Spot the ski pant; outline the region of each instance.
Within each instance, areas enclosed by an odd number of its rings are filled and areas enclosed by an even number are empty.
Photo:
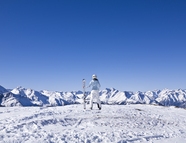
[[[98,103],[100,108],[101,108],[101,103],[99,97],[99,90],[92,90],[91,93],[90,104],[90,108],[94,107],[93,106],[93,100],[95,97],[97,101],[97,105]]]

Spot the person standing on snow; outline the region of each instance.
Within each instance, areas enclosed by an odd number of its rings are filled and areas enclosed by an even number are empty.
[[[90,81],[89,86],[85,87],[88,88],[91,86],[92,88],[91,93],[90,104],[90,108],[92,111],[93,103],[93,99],[96,98],[97,100],[97,104],[100,111],[101,109],[101,103],[99,97],[99,89],[101,86],[98,80],[96,75],[95,74],[91,77],[94,79]]]

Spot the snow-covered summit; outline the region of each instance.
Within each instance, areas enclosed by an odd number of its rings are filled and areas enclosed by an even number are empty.
[[[186,143],[186,122],[185,120],[186,116],[185,111],[186,110],[172,107],[168,107],[144,105],[137,105],[127,105],[123,106],[115,105],[103,105],[101,111],[97,109],[89,110],[90,109],[84,110],[82,105],[71,105],[62,107],[58,107],[48,108],[44,107],[32,108],[33,107],[21,108],[17,107],[11,108],[0,108],[0,112],[1,128],[0,132],[1,134],[0,142],[5,143],[25,142],[30,143],[43,143],[41,142],[49,143],[54,142],[59,143],[63,142],[72,143],[86,142],[93,143],[105,142],[112,143],[110,142],[117,143]]]

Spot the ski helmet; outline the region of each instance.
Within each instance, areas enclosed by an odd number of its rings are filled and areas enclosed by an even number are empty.
[[[98,76],[94,74],[92,77],[94,79],[98,78],[96,77]]]

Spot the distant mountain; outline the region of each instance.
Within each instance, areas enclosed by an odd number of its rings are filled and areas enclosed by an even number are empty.
[[[7,92],[9,91],[0,85],[0,94],[2,94]]]
[[[72,104],[79,104],[83,103],[83,92],[81,91],[64,92],[50,91],[43,90],[41,91],[36,91],[32,89],[27,89],[22,87],[18,87],[12,90],[6,90],[4,87],[0,86],[0,105],[3,106],[9,107],[16,106],[62,106]],[[116,104],[120,105],[133,104],[154,104],[166,106],[176,106],[184,108],[186,108],[186,90],[179,89],[175,90],[163,89],[165,90],[156,90],[144,92],[139,92],[141,91],[136,92],[120,91],[116,89],[112,88],[107,88],[99,92],[102,104],[111,104],[109,105]],[[90,92],[86,92],[87,97],[86,98],[89,103],[90,97]]]
[[[17,99],[16,96],[10,92],[6,92],[8,93],[4,93],[2,97],[1,95],[1,106],[9,107],[18,106],[22,106],[21,102],[18,97]]]

